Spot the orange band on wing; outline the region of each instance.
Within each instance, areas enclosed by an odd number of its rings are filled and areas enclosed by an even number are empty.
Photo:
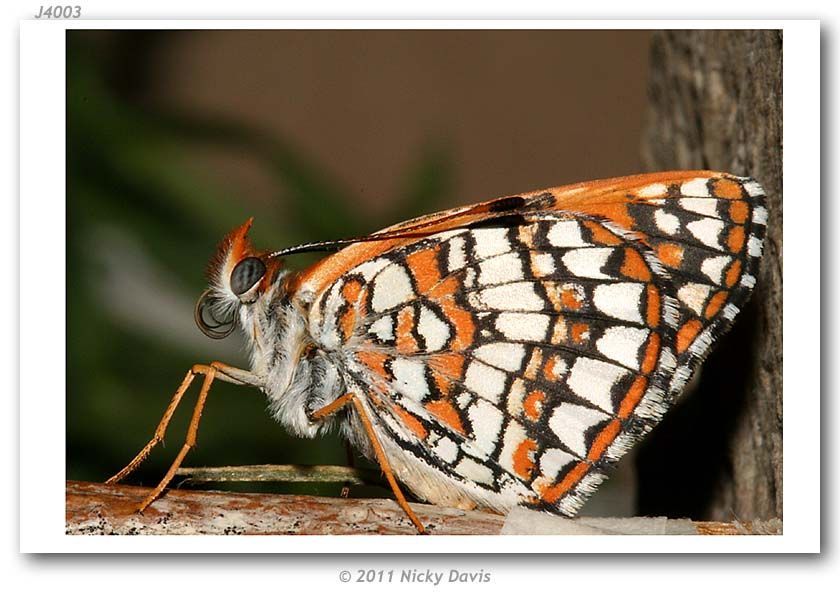
[[[554,504],[564,495],[576,485],[589,469],[589,465],[584,462],[579,462],[561,481],[556,484],[548,486],[538,490],[541,498],[545,503]]]
[[[682,325],[677,334],[676,344],[678,353],[681,354],[686,351],[702,329],[702,322],[697,319],[693,319]]]
[[[741,263],[739,260],[735,260],[730,266],[727,270],[725,280],[727,287],[733,287],[737,283],[741,273]]]
[[[729,209],[730,218],[736,223],[741,224],[745,223],[749,214],[749,206],[746,201],[739,200],[731,202]]]
[[[648,381],[646,377],[642,376],[637,376],[627,393],[620,403],[618,414],[618,418],[623,420],[628,418],[633,412],[641,400],[648,386]]]
[[[712,296],[707,305],[704,313],[705,319],[710,319],[716,315],[722,307],[727,299],[729,293],[725,291],[720,291]]]
[[[545,393],[541,390],[532,390],[525,398],[523,402],[523,409],[526,416],[533,421],[537,422],[541,416],[543,404],[546,398]]]
[[[661,344],[659,334],[653,331],[650,335],[641,366],[641,372],[644,374],[648,374],[652,372],[655,367],[659,357],[661,348]]]
[[[397,316],[396,342],[397,350],[403,354],[409,354],[416,353],[419,348],[417,341],[413,335],[414,319],[414,311],[411,306],[407,306],[400,310]]]
[[[741,251],[744,245],[745,235],[744,228],[741,226],[734,226],[730,231],[728,237],[728,247],[731,252],[736,254]]]
[[[594,462],[600,459],[608,446],[613,442],[620,432],[621,428],[621,421],[618,419],[612,419],[599,433],[593,442],[587,455],[587,460]]]
[[[422,295],[426,294],[432,287],[440,281],[441,275],[437,266],[437,256],[441,247],[437,246],[432,248],[426,248],[408,255],[406,261],[415,280],[417,288],[417,292]]]
[[[395,404],[391,404],[392,407],[397,415],[410,430],[420,439],[424,439],[428,436],[428,432],[424,425],[413,415]]]
[[[386,369],[386,363],[390,357],[387,354],[373,351],[360,351],[356,353],[356,358],[376,374],[384,378],[388,378],[389,375]]]
[[[624,255],[624,260],[621,269],[621,273],[626,277],[639,281],[651,281],[651,273],[645,261],[639,252],[633,248],[625,248]]]
[[[450,402],[443,400],[428,402],[425,406],[429,413],[433,415],[442,423],[462,435],[466,434],[460,415],[454,406]]]
[[[713,187],[715,196],[725,199],[734,200],[738,200],[742,198],[744,193],[741,185],[730,179],[723,178],[714,182]]]
[[[524,439],[517,447],[512,456],[512,461],[515,473],[525,480],[529,480],[535,465],[533,458],[533,453],[538,447],[536,442],[531,439]]]
[[[653,285],[648,285],[646,289],[647,302],[646,319],[647,325],[652,328],[657,328],[660,322],[661,304],[661,300],[659,290]]]

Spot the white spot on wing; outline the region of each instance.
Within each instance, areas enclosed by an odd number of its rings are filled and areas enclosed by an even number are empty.
[[[478,395],[497,404],[505,387],[506,380],[506,376],[504,372],[477,361],[472,361],[467,369],[465,376],[465,386]]]
[[[449,337],[449,326],[443,321],[431,310],[424,306],[420,310],[420,314],[417,327],[418,332],[423,338],[426,344],[426,351],[438,351],[444,347]]]
[[[428,396],[429,392],[428,384],[425,377],[425,367],[423,363],[416,361],[403,358],[397,358],[391,362],[391,367],[394,378],[394,390],[407,398],[419,401]]]
[[[557,354],[554,358],[554,362],[551,374],[554,376],[555,380],[560,380],[568,371],[568,364],[566,360],[562,358]],[[587,336],[588,338],[588,331]]]
[[[375,278],[373,282],[373,294],[371,303],[374,312],[382,312],[407,301],[414,297],[409,276],[405,269],[398,264],[392,263],[381,271]]]
[[[701,271],[713,282],[717,284],[722,284],[722,273],[731,260],[731,258],[725,255],[715,256],[716,257],[706,258],[701,265]]]
[[[502,449],[500,453],[499,460],[500,466],[508,472],[517,476],[513,462],[513,455],[519,446],[527,437],[525,430],[517,421],[511,420],[504,433]]]
[[[645,199],[662,197],[667,194],[667,186],[663,183],[653,183],[642,188],[637,191],[637,195],[641,198],[645,198]]]
[[[556,247],[581,247],[591,245],[583,241],[581,234],[580,225],[575,221],[567,220],[557,222],[548,229],[547,236],[549,243]]]
[[[700,241],[707,246],[712,248],[721,249],[718,239],[724,225],[721,220],[710,218],[707,218],[689,223],[686,227],[696,239]]]
[[[686,210],[691,212],[714,217],[719,217],[716,198],[703,198],[688,197],[680,199],[680,206]]]
[[[465,456],[457,465],[454,470],[463,477],[467,479],[488,485],[493,483],[492,471],[485,466]]]
[[[609,363],[584,357],[576,358],[566,383],[574,393],[610,413],[614,412],[612,400],[612,390],[617,381],[630,371],[619,366]]]
[[[613,248],[587,248],[568,251],[563,254],[562,261],[571,273],[579,277],[583,277],[599,279],[613,279],[615,278],[602,272],[603,268],[613,252]]]
[[[750,289],[755,286],[756,280],[754,276],[750,274],[744,274],[741,279],[740,284],[745,287]]]
[[[467,230],[461,229],[453,229],[440,232],[431,236],[430,235],[430,239],[445,241],[450,238],[461,234]]]
[[[483,261],[480,265],[479,285],[490,285],[522,280],[524,277],[521,261],[518,255],[513,253],[506,253]]]
[[[509,252],[511,248],[506,236],[507,229],[477,229],[471,232],[474,240],[474,250],[477,257],[484,258]]]
[[[753,208],[753,222],[757,224],[766,225],[768,220],[768,213],[766,208],[762,206]]]
[[[511,385],[508,395],[507,402],[507,409],[509,414],[515,418],[517,418],[522,414],[523,408],[522,402],[525,395],[525,388],[523,380],[517,378]]]
[[[766,195],[762,187],[758,182],[754,181],[749,181],[744,184],[744,188],[750,197],[754,197]]]
[[[754,257],[759,257],[762,255],[763,247],[763,241],[760,239],[750,234],[748,241],[748,252],[749,256]]]
[[[593,301],[596,307],[605,314],[622,320],[644,324],[640,311],[641,299],[644,288],[643,284],[623,282],[612,284],[603,284],[596,287],[593,294]]]
[[[499,310],[540,311],[545,307],[542,299],[536,294],[534,282],[516,282],[484,289],[478,293],[480,308],[487,307]]]
[[[562,442],[578,456],[585,457],[588,450],[585,439],[585,434],[588,429],[603,422],[611,417],[590,408],[565,402],[555,408],[548,422],[549,427]]]
[[[677,293],[679,300],[697,314],[702,316],[703,306],[710,293],[712,288],[708,285],[690,282],[680,287]]]
[[[389,260],[381,258],[365,262],[353,269],[348,273],[353,274],[359,274],[368,281],[374,276],[391,263]]]
[[[574,456],[563,450],[556,448],[552,448],[545,451],[542,455],[539,462],[539,467],[541,475],[550,483],[556,479],[559,472],[570,463],[576,460]]]
[[[676,234],[679,230],[680,226],[680,222],[678,217],[661,209],[657,209],[654,214],[654,219],[657,227],[662,231],[670,235]]]
[[[722,313],[723,317],[731,321],[736,317],[739,311],[738,307],[733,304],[729,303],[724,307]]]
[[[504,370],[510,372],[518,371],[521,367],[525,354],[525,348],[522,344],[518,344],[501,342],[495,342],[478,347],[474,352],[475,356],[485,363]]]
[[[494,451],[499,438],[499,434],[503,420],[503,415],[501,411],[487,401],[479,400],[467,409],[467,414],[471,424],[474,440],[471,445],[486,457]]]
[[[475,399],[472,395],[467,392],[461,392],[456,398],[456,403],[459,408],[463,409],[471,403]]]
[[[449,437],[442,437],[433,448],[434,453],[447,463],[452,463],[457,457],[457,446]]]
[[[710,195],[707,184],[708,182],[708,178],[697,178],[681,184],[681,195],[684,196],[705,197],[709,197]]]
[[[608,328],[596,343],[598,350],[609,358],[632,369],[639,369],[639,360],[638,356],[640,347],[647,339],[649,331],[639,328],[618,326]]]
[[[374,334],[382,341],[389,341],[394,339],[393,320],[390,315],[386,315],[375,321],[370,327],[370,332]]]
[[[555,264],[552,255],[547,253],[532,253],[531,258],[531,268],[535,276],[542,277],[552,274],[555,269]]]
[[[448,258],[448,270],[453,271],[462,268],[466,263],[466,258],[464,250],[464,237],[454,237],[450,242]]]
[[[475,283],[476,275],[476,270],[472,267],[464,269],[464,286],[468,289],[473,287]]]
[[[507,339],[513,341],[541,341],[545,338],[547,330],[550,324],[550,319],[547,315],[536,313],[524,313],[506,312],[498,315],[495,325],[497,330]]]

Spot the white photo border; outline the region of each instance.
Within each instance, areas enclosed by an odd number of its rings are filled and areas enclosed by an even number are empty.
[[[414,20],[300,20],[288,21],[226,20],[88,21],[20,22],[20,546],[21,552],[78,553],[216,552],[361,553],[716,553],[725,552],[770,553],[818,552],[820,548],[820,377],[813,374],[819,364],[820,330],[812,321],[819,312],[819,293],[801,294],[820,281],[820,246],[819,231],[820,195],[820,22],[796,20],[750,21],[694,20],[690,21]],[[66,288],[65,77],[66,30],[70,29],[782,29],[783,33],[784,197],[793,198],[795,209],[784,215],[785,266],[783,300],[788,309],[783,326],[784,347],[802,350],[786,353],[783,372],[785,398],[795,388],[795,402],[784,403],[784,534],[777,536],[142,536],[65,536],[66,319],[63,311],[56,309]],[[45,265],[56,265],[49,272],[51,294],[25,294],[26,290],[42,289]]]

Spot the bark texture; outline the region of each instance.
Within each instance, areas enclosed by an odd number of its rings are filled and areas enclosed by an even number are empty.
[[[706,362],[696,388],[680,402],[644,446],[639,461],[641,513],[720,520],[781,518],[782,510],[782,32],[774,30],[747,31],[666,31],[654,35],[651,57],[649,114],[643,144],[643,159],[648,170],[711,169],[755,177],[765,188],[770,217],[760,272],[752,300]]]
[[[69,481],[66,485],[66,535],[273,535],[292,534],[343,535],[416,535],[416,530],[395,501],[384,499],[354,499],[268,494],[178,490],[169,490],[142,513],[136,511],[137,505],[152,490],[140,487]],[[720,523],[710,522],[670,521],[666,519],[569,519],[521,509],[515,523],[501,515],[418,504],[411,505],[430,535],[483,535],[551,533],[570,535],[661,534],[738,535],[759,534],[772,535],[781,533],[779,521]]]

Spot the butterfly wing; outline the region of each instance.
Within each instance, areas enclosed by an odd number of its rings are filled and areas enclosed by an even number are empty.
[[[603,478],[603,470],[661,418],[673,396],[746,298],[755,266],[749,251],[762,240],[760,195],[749,180],[697,172],[609,180],[501,199],[400,224],[387,231],[412,231],[412,238],[358,244],[332,256],[301,279],[300,289],[312,298],[309,321],[313,339],[334,356],[349,387],[364,396],[376,426],[399,464],[398,475],[417,495],[442,504],[464,504],[464,500],[503,511],[524,502],[572,515]],[[743,227],[744,244],[729,244],[734,227]],[[679,262],[661,248],[668,243],[682,256]],[[742,191],[737,195],[718,181],[732,182]],[[738,211],[731,203],[744,202],[747,218]],[[728,275],[740,264],[737,282]]]
[[[735,316],[746,302],[754,286],[765,237],[768,215],[763,188],[753,179],[712,172],[674,172],[615,179],[551,190],[554,207],[572,209],[606,218],[633,232],[653,250],[664,265],[676,288],[679,312],[679,326],[675,346],[679,366],[670,391],[679,393],[695,367],[708,352],[713,342],[729,329]]]

